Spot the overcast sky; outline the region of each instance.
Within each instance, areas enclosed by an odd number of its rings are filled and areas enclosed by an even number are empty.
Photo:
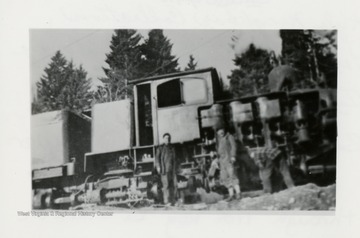
[[[230,73],[235,67],[232,61],[236,53],[240,53],[246,49],[251,42],[257,46],[266,49],[273,50],[279,55],[281,50],[281,40],[278,30],[164,30],[164,35],[168,37],[173,45],[172,54],[179,57],[179,64],[182,70],[189,61],[189,55],[192,54],[198,64],[197,68],[215,67],[225,80]],[[107,67],[105,60],[105,54],[110,52],[109,44],[114,30],[59,30],[37,29],[35,30],[30,30],[30,64],[32,89],[35,90],[35,83],[39,80],[43,73],[45,67],[50,63],[50,59],[58,49],[63,53],[68,60],[73,60],[76,65],[82,64],[85,69],[88,73],[88,77],[93,78],[93,85],[97,84],[97,78],[105,76],[102,67]],[[238,43],[234,49],[231,47],[232,39],[235,35],[238,39]],[[145,39],[149,30],[139,30],[139,32]]]

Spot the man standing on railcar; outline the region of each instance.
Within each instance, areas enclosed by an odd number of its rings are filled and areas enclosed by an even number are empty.
[[[163,145],[159,147],[156,153],[156,159],[155,164],[158,175],[160,173],[163,190],[163,194],[164,204],[169,205],[175,203],[177,191],[177,182],[176,173],[177,169],[175,149],[171,144],[171,136],[168,132],[163,135],[164,143]]]

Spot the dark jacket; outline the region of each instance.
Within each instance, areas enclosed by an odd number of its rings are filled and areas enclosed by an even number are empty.
[[[156,153],[155,164],[157,168],[160,168],[160,174],[165,175],[163,174],[170,173],[176,173],[176,159],[175,150],[173,146],[171,145],[163,145],[158,148]]]

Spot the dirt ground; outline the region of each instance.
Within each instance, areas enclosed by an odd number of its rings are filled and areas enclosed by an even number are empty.
[[[151,204],[151,202],[143,202],[132,207],[114,207],[87,205],[77,209],[94,210],[110,210],[157,211],[182,211],[205,210],[209,211],[220,210],[250,210],[254,211],[275,210],[335,210],[336,196],[336,186],[335,184],[325,187],[320,187],[314,184],[310,183],[305,185],[299,186],[272,194],[263,194],[261,191],[245,192],[241,199],[228,202],[225,202],[223,196],[216,193],[207,193],[201,189],[197,189],[198,202],[193,204],[184,204],[180,202],[174,206],[165,207],[165,206]]]
[[[335,184],[325,187],[319,187],[314,184],[305,184],[307,185],[300,186],[285,190],[272,194],[264,194],[260,196],[251,198],[252,197],[247,197],[240,200],[233,201],[228,203],[220,202],[208,206],[207,210],[335,210],[336,196],[336,186]]]

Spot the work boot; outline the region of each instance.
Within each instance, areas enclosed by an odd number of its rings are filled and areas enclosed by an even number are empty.
[[[241,193],[236,193],[235,198],[236,200],[240,200],[242,196],[241,197]]]
[[[233,200],[234,198],[234,190],[231,186],[229,189],[228,187],[228,192],[229,194],[227,199],[224,200],[227,202],[229,202]]]
[[[227,202],[230,202],[234,200],[234,196],[230,196],[223,201]]]

